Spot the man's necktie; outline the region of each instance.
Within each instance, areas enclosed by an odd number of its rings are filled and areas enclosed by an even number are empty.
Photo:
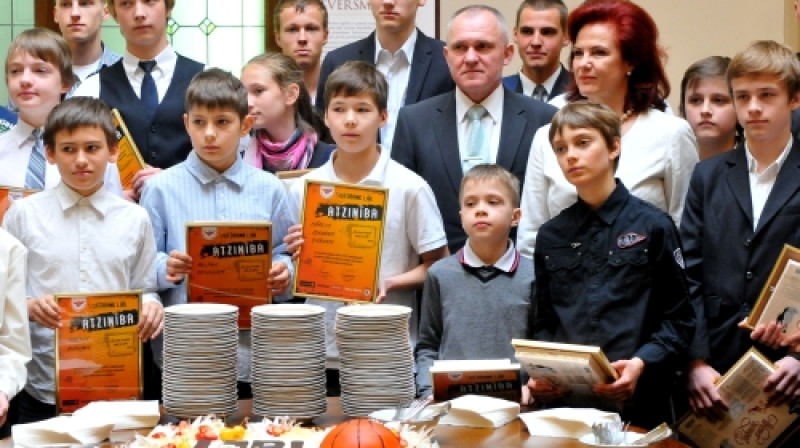
[[[139,66],[144,72],[144,76],[141,87],[140,98],[150,117],[152,117],[159,104],[158,97],[158,93],[154,79],[152,75],[152,71],[156,65],[156,61],[152,60],[147,61],[140,61]]]
[[[467,137],[465,156],[462,165],[463,172],[467,172],[471,168],[476,165],[489,162],[489,151],[487,137],[481,120],[487,112],[485,108],[479,104],[475,104],[468,110],[466,114],[470,121],[470,125]]]
[[[45,160],[43,143],[41,139],[41,132],[39,129],[35,129],[31,136],[34,140],[34,144],[32,148],[27,169],[25,181],[25,188],[43,190],[45,185]]]
[[[532,93],[532,98],[546,103],[548,95],[547,92],[543,85],[539,84],[534,89]]]

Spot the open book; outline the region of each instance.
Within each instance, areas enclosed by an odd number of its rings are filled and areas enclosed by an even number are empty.
[[[462,426],[477,428],[495,428],[500,427],[519,417],[520,405],[516,402],[491,397],[476,395],[465,395],[451,401],[451,410],[438,422],[443,425]]]
[[[480,394],[519,402],[521,393],[521,372],[520,364],[512,364],[508,358],[498,360],[437,360],[429,370],[431,375],[433,395],[436,401],[443,401],[469,394]]]
[[[775,366],[759,352],[753,347],[715,384],[721,396],[728,404],[729,410],[722,421],[711,422],[702,417],[690,413],[683,417],[678,425],[678,431],[698,448],[737,448],[771,446],[796,419],[799,415],[791,414],[787,404],[775,407],[766,407],[767,395],[762,391],[765,380],[775,370]]]
[[[617,408],[620,406],[612,406],[607,400],[597,397],[592,391],[593,385],[613,382],[618,378],[618,374],[599,347],[581,345],[528,340],[514,339],[511,344],[515,349],[515,357],[532,379],[540,379],[545,380],[564,391],[563,404],[578,407],[590,407]]]

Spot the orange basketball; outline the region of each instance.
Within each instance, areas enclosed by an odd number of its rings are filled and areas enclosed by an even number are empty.
[[[397,435],[382,424],[378,422],[366,419],[353,419],[338,425],[331,430],[321,443],[320,448],[400,448],[400,439]]]

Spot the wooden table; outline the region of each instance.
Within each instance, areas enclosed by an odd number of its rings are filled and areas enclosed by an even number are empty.
[[[439,425],[435,431],[435,437],[441,448],[561,448],[584,447],[587,446],[574,439],[537,437],[530,436],[522,420],[517,419],[512,422],[497,429],[478,429]],[[342,413],[338,398],[328,398],[328,409],[326,414],[312,421],[313,426],[328,427],[342,422],[348,419]],[[101,446],[111,448],[121,448],[132,441],[135,433],[144,434],[148,433],[149,429],[137,430],[117,431],[112,434],[111,442]],[[252,402],[248,400],[241,400],[238,411],[230,417],[229,422],[236,423],[248,416],[252,417]],[[659,448],[688,448],[687,446],[673,439],[668,439],[655,446]],[[14,444],[8,439],[2,439],[0,443],[0,448],[12,448]]]

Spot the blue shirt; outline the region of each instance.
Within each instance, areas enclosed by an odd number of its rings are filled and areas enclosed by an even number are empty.
[[[292,223],[292,214],[284,185],[276,176],[246,164],[239,156],[231,167],[221,174],[206,164],[192,150],[186,160],[149,179],[145,184],[139,204],[147,210],[152,222],[158,252],[156,261],[158,288],[165,308],[171,305],[186,303],[186,288],[183,282],[177,284],[166,281],[166,263],[169,252],[175,249],[186,253],[186,223],[193,221],[272,221],[273,261],[285,261],[293,276],[293,266],[283,244],[283,239]],[[240,331],[238,353],[238,381],[251,381],[250,368],[250,331]],[[161,337],[153,341],[154,358],[160,367],[162,362]],[[291,287],[285,294],[272,297],[273,303],[291,299]]]

